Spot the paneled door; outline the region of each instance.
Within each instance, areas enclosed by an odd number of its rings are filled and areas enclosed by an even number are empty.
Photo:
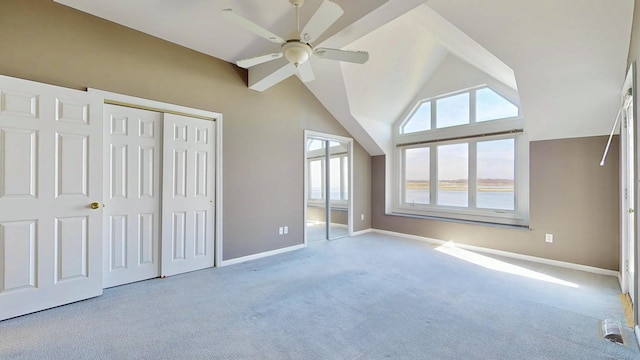
[[[0,76],[0,320],[96,296],[102,294],[102,118],[101,103],[92,103],[89,93]]]
[[[162,276],[167,276],[214,266],[214,226],[215,146],[215,122],[172,114],[164,114],[163,149],[163,200],[162,210],[163,214],[162,231],[163,244],[161,270]]]
[[[105,189],[104,228],[105,232],[103,274],[105,288],[157,277],[160,275],[160,214],[161,180],[160,164],[161,152],[162,114],[157,112],[107,104],[104,107],[105,157]]]

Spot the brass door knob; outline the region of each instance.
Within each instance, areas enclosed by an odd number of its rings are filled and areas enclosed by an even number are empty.
[[[628,211],[628,213],[631,213],[629,214],[634,213],[634,209],[633,208],[629,208]]]
[[[93,209],[99,209],[100,207],[100,203],[98,202],[93,202],[89,204],[90,208]]]

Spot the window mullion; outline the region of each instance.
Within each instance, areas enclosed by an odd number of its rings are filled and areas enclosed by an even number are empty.
[[[437,154],[437,145],[429,146],[430,150],[430,167],[429,171],[430,173],[429,177],[430,177],[429,183],[430,199],[429,203],[432,205],[437,205],[438,203],[437,192],[438,182],[437,167],[438,169]],[[435,100],[431,100],[431,129],[437,129],[437,105]]]
[[[469,168],[468,178],[469,204],[469,208],[477,208],[477,141],[470,141],[468,147],[469,152],[468,156]]]
[[[398,172],[397,176],[399,188],[399,198],[396,204],[406,204],[406,159],[405,161],[406,155],[406,149],[399,149],[398,166]],[[396,194],[398,194],[397,187],[396,189]]]
[[[326,190],[327,185],[326,178],[327,174],[326,163],[326,156],[325,154],[325,158],[321,159],[321,182],[322,186],[321,195],[321,199],[326,200],[327,198],[326,194],[327,188]]]
[[[472,124],[476,123],[476,90],[472,90],[469,94],[469,102],[470,100],[469,109],[469,123]]]
[[[348,175],[345,170],[345,167],[347,158],[346,156],[342,156],[340,160],[340,175],[341,200],[347,200],[347,182],[346,178]]]
[[[305,174],[307,181],[307,199],[312,199],[312,186],[311,167],[311,162],[308,158],[306,161],[306,174]]]
[[[435,99],[430,101],[431,107],[430,105],[431,111],[431,125],[430,129],[437,129],[437,122],[436,115],[437,107]]]
[[[437,168],[438,170],[437,155],[437,148],[439,147],[435,146],[430,146],[430,170],[429,168],[430,174],[429,178],[430,202],[431,205],[437,205],[438,203],[437,195],[438,179]]]
[[[519,202],[518,200],[520,197],[521,178],[519,174],[520,169],[519,160],[518,162],[520,152],[519,147],[519,137],[514,134],[513,140],[514,138],[514,211],[519,212]]]
[[[347,157],[343,156],[341,159],[341,165],[340,163],[341,173],[341,199],[343,200],[347,200],[347,185],[348,183],[347,178],[348,174],[346,170]]]

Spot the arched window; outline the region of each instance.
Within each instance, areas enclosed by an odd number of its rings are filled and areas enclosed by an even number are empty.
[[[398,124],[395,137],[397,170],[394,179],[395,193],[393,211],[399,213],[514,225],[528,225],[528,144],[523,133],[523,122],[519,107],[489,87],[484,86],[419,101],[409,115]]]

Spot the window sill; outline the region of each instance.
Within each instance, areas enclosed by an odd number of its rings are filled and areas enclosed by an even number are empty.
[[[486,221],[460,219],[444,217],[440,217],[431,215],[421,215],[405,213],[397,212],[392,212],[390,213],[386,213],[386,215],[393,216],[426,220],[464,224],[471,225],[487,226],[492,227],[509,229],[522,230],[532,230],[528,224],[527,225],[505,224]]]

